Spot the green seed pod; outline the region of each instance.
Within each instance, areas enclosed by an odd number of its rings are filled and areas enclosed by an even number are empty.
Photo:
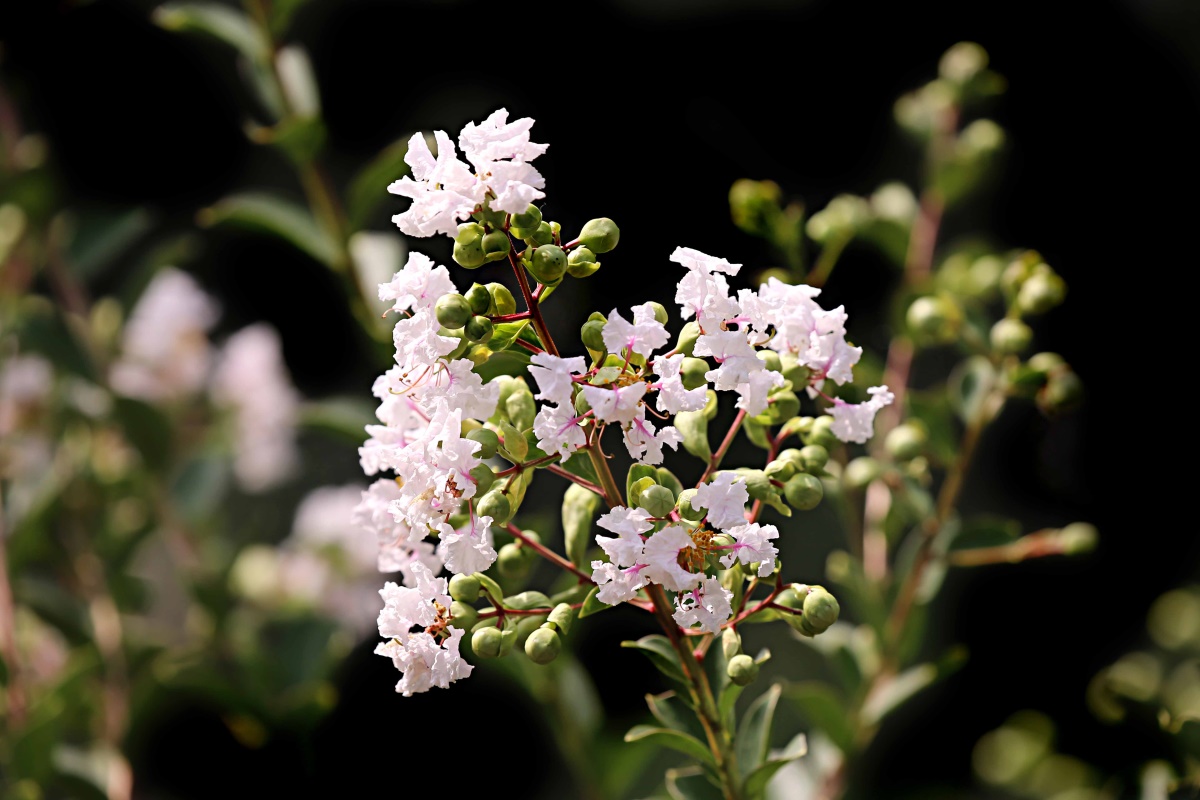
[[[581,339],[583,343],[589,350],[600,353],[606,352],[602,334],[606,323],[602,321],[591,320],[583,324],[581,331]]]
[[[796,462],[785,459],[776,459],[765,466],[764,473],[768,479],[778,481],[785,482],[798,472]]]
[[[682,382],[685,388],[691,390],[707,384],[705,374],[712,369],[710,364],[706,360],[693,357],[685,357],[680,366],[680,374]]]
[[[532,565],[525,557],[521,547],[514,542],[509,542],[499,548],[496,564],[501,576],[512,579],[522,578],[528,574]]]
[[[616,224],[610,218],[597,218],[589,221],[584,225],[578,238],[581,244],[597,254],[602,254],[613,250],[618,244],[620,232]]]
[[[827,630],[839,617],[840,607],[836,598],[821,586],[812,586],[803,604],[803,614],[801,618],[800,632],[808,636],[815,636]]]
[[[961,320],[961,313],[953,302],[945,296],[926,296],[915,299],[906,312],[906,324],[919,343],[934,345],[951,343],[957,339]]]
[[[450,612],[454,625],[465,630],[472,628],[478,620],[478,611],[473,607],[462,602],[455,601],[451,603]]]
[[[488,516],[492,518],[495,525],[504,525],[511,519],[513,512],[509,499],[501,490],[485,492],[476,505],[476,512],[478,516]]]
[[[479,315],[487,314],[492,305],[492,299],[490,294],[486,288],[478,284],[473,284],[466,293],[465,296],[471,308],[472,313]]]
[[[489,283],[486,287],[492,299],[492,306],[495,315],[510,315],[516,313],[516,301],[510,290],[502,284],[496,283]]]
[[[486,262],[492,262],[505,259],[511,250],[511,242],[508,235],[504,232],[499,230],[495,230],[482,237],[481,246]]]
[[[576,610],[572,608],[570,604],[566,603],[560,603],[554,607],[548,618],[547,622],[553,626],[564,635],[568,634],[571,626],[576,616]]]
[[[536,630],[526,639],[524,649],[530,660],[539,665],[549,664],[559,656],[562,646],[560,637],[556,631],[548,627],[541,627]]]
[[[485,343],[491,339],[494,333],[494,326],[491,320],[483,316],[474,316],[465,325],[464,332],[467,338],[474,342]]]
[[[1044,265],[1039,265],[1042,269],[1035,268],[1035,272],[1021,285],[1016,298],[1016,306],[1021,315],[1036,315],[1044,313],[1061,304],[1065,299],[1066,285],[1062,278]]]
[[[889,432],[885,440],[885,447],[892,458],[898,461],[907,461],[920,456],[928,440],[927,434],[923,427],[913,422],[907,422],[896,427]]]
[[[567,268],[567,257],[561,248],[552,244],[546,243],[539,246],[534,250],[528,265],[529,272],[540,282],[549,285],[557,284],[562,278]]]
[[[1033,333],[1029,326],[1017,319],[1006,318],[997,322],[990,331],[990,340],[993,348],[1000,354],[1011,355],[1019,354],[1027,350],[1032,343]]]
[[[435,314],[439,324],[449,329],[456,329],[463,328],[472,317],[471,307],[465,297],[456,293],[445,295],[438,299],[435,305]]]
[[[738,654],[729,659],[726,671],[728,676],[733,683],[739,686],[746,686],[757,678],[759,671],[759,665],[747,654]]]
[[[496,433],[489,429],[480,427],[468,433],[465,438],[480,443],[481,446],[475,454],[479,458],[484,460],[492,458],[496,453],[499,446],[499,439]]]
[[[697,492],[694,488],[688,488],[679,493],[676,502],[676,510],[680,515],[682,519],[694,522],[701,520],[708,511],[702,508],[697,509],[692,506],[692,501]]]
[[[595,273],[600,268],[600,263],[596,261],[595,253],[589,249],[581,246],[571,251],[567,260],[567,272],[574,278],[585,278]]]
[[[798,473],[788,480],[784,486],[783,493],[789,505],[799,510],[811,510],[819,504],[823,496],[823,485],[819,479],[806,473]]]
[[[727,661],[731,659],[742,652],[742,646],[741,637],[734,628],[730,627],[725,629],[722,633],[721,640],[722,653]]]
[[[465,603],[472,603],[478,600],[482,586],[480,581],[472,575],[466,574],[457,574],[452,576],[449,582],[449,594],[456,601],[461,601]]]
[[[782,373],[783,365],[779,354],[773,350],[763,349],[756,352],[758,359],[764,362],[767,370]]]
[[[828,415],[824,415],[814,419],[807,435],[802,434],[802,439],[806,445],[818,445],[824,447],[827,451],[841,442],[832,431],[833,417]]]
[[[675,505],[675,498],[669,488],[655,484],[642,490],[639,495],[637,505],[654,517],[660,518],[667,517]]]
[[[532,393],[526,387],[523,391],[514,391],[505,402],[505,411],[514,426],[521,431],[532,429],[537,412],[537,407]]]
[[[511,216],[511,226],[524,229],[535,229],[542,223],[542,214],[539,208],[531,204],[525,211]]]
[[[843,475],[843,481],[850,489],[861,489],[881,476],[883,469],[879,462],[867,455],[853,460],[846,465]]]
[[[486,627],[475,631],[471,638],[471,647],[476,656],[486,659],[501,656],[503,633],[495,627]]]
[[[700,328],[697,322],[693,320],[683,325],[677,338],[675,346],[675,350],[684,354],[689,357],[693,355],[695,344],[700,334]]]
[[[803,471],[815,475],[822,472],[829,458],[829,454],[826,448],[820,445],[806,445],[798,451],[798,456]]]

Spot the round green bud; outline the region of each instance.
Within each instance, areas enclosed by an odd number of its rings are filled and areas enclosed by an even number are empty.
[[[529,271],[539,282],[550,285],[560,282],[567,268],[567,257],[561,248],[552,244],[543,244],[534,250],[528,266]]]
[[[438,334],[443,336],[452,337],[458,340],[458,344],[455,347],[447,356],[451,360],[462,357],[471,344],[470,340],[465,337],[465,332],[461,329],[448,329],[443,327],[439,329]]]
[[[578,238],[581,244],[596,253],[601,254],[611,251],[617,246],[620,234],[618,226],[609,218],[598,218],[589,221],[584,225]]]
[[[492,304],[492,300],[491,295],[486,288],[478,284],[473,284],[467,292],[465,296],[474,314],[479,315],[487,314]]]
[[[765,349],[757,351],[757,358],[763,362],[767,370],[775,372],[782,372],[783,366],[779,354],[773,350]]]
[[[928,440],[927,432],[921,426],[911,423],[900,424],[889,432],[885,440],[885,447],[892,458],[898,461],[907,461],[919,456],[922,452]]]
[[[451,603],[450,614],[455,626],[467,630],[474,626],[478,619],[478,611],[472,606],[462,602],[455,601]]]
[[[667,324],[669,320],[668,310],[661,304],[652,300],[648,304],[650,305],[653,311],[656,321],[663,325]]]
[[[796,473],[784,485],[783,493],[789,505],[799,510],[811,510],[819,504],[823,496],[823,485],[819,479],[806,473]]]
[[[998,353],[1015,355],[1024,352],[1032,343],[1033,333],[1029,326],[1017,319],[1005,318],[997,322],[990,331],[990,339],[992,346]]]
[[[712,369],[706,360],[693,357],[685,357],[681,363],[680,370],[681,379],[685,388],[691,390],[707,384],[705,374]]]
[[[800,410],[800,400],[793,391],[778,391],[770,397],[771,401],[768,411],[773,412],[772,416],[779,422],[790,419],[798,414]]]
[[[495,658],[501,655],[503,632],[495,627],[486,627],[475,631],[472,635],[471,640],[472,651],[480,658]]]
[[[721,641],[722,653],[727,661],[742,652],[742,645],[741,638],[734,627],[724,628],[724,630],[721,635]]]
[[[576,611],[569,603],[558,603],[551,612],[546,622],[551,624],[564,635],[568,634],[576,616]]]
[[[439,324],[449,329],[456,329],[463,328],[472,317],[472,308],[464,296],[456,293],[445,295],[438,299],[435,305],[435,314]]]
[[[472,468],[468,473],[477,485],[476,495],[481,495],[485,493],[491,488],[495,481],[495,476],[491,469],[487,464],[481,463]]]
[[[581,391],[575,395],[574,402],[575,411],[577,416],[582,416],[592,409],[584,393]]]
[[[499,548],[496,564],[501,575],[506,578],[520,578],[527,575],[532,565],[525,557],[521,547],[516,542],[509,542]]]
[[[651,516],[659,518],[667,517],[675,506],[676,499],[669,488],[659,485],[652,485],[642,491],[638,500],[638,506],[648,512]]]
[[[973,42],[959,42],[948,49],[939,61],[938,70],[940,77],[953,83],[961,85],[966,83],[980,73],[988,65],[988,55],[984,48]]]
[[[781,365],[780,371],[784,378],[792,383],[794,390],[808,385],[812,370],[798,362],[795,354],[788,352],[779,356]]]
[[[496,230],[484,236],[481,242],[481,248],[487,262],[493,262],[506,258],[511,249],[511,242],[509,236],[503,231]]]
[[[478,516],[488,516],[492,518],[495,525],[504,525],[509,521],[513,513],[508,497],[502,491],[487,491],[476,504],[476,512]]]
[[[584,278],[589,276],[599,269],[600,263],[596,261],[595,253],[588,248],[580,246],[571,251],[567,260],[567,272],[574,278]]]
[[[809,636],[815,636],[825,631],[838,619],[840,612],[840,607],[836,598],[821,586],[812,586],[803,603],[803,615],[801,619],[801,632]]]
[[[482,245],[482,237],[466,244],[456,241],[453,246],[452,255],[455,262],[464,268],[473,269],[480,267],[485,263],[485,257]]]
[[[479,597],[482,585],[477,578],[469,574],[454,574],[449,581],[449,593],[453,600],[469,603],[475,602]]]
[[[511,216],[511,226],[524,229],[535,229],[542,223],[542,214],[539,208],[531,204],[525,211]]]
[[[739,686],[746,686],[757,678],[760,668],[751,656],[744,654],[738,654],[729,659],[726,670],[728,676],[733,683]]]
[[[765,465],[764,472],[768,479],[778,481],[785,482],[798,472],[798,468],[796,462],[786,459],[777,459]]]
[[[961,315],[951,301],[941,296],[926,296],[915,299],[906,312],[907,325],[919,342],[930,344],[943,344],[951,342],[957,338]]]
[[[525,652],[529,659],[535,663],[541,665],[549,664],[559,656],[562,648],[561,639],[556,631],[548,627],[541,627],[531,633],[525,642]]]
[[[480,242],[485,234],[485,230],[483,226],[475,222],[464,222],[459,225],[454,239],[455,243],[466,245],[472,245]]]
[[[499,444],[499,439],[497,434],[493,431],[486,428],[480,427],[468,433],[465,438],[480,443],[481,447],[476,451],[475,455],[479,458],[484,460],[492,458],[496,454]]]
[[[787,448],[777,453],[776,460],[783,460],[792,462],[796,466],[796,471],[800,472],[805,471],[804,462],[801,456],[801,450],[793,448]]]
[[[774,600],[775,604],[797,612],[802,612],[804,600],[809,592],[809,586],[802,584],[792,584],[779,593]],[[802,615],[798,613],[788,613],[784,612],[781,617],[788,625],[797,631],[801,630]]]
[[[680,352],[690,357],[693,355],[695,344],[700,334],[700,328],[698,323],[693,320],[684,324],[677,338],[675,346],[676,351]]]
[[[486,287],[492,299],[491,307],[495,309],[495,314],[500,315],[510,315],[516,313],[516,301],[510,290],[502,284],[498,283],[489,283]]]
[[[532,393],[526,388],[522,391],[514,391],[507,399],[504,406],[505,412],[514,426],[521,431],[532,429],[537,412],[537,407]]]
[[[554,233],[550,223],[546,222],[541,222],[528,236],[522,237],[534,246],[538,247],[551,244],[554,240]]]
[[[817,474],[821,472],[830,458],[827,449],[823,446],[814,444],[805,446],[798,451],[798,457],[802,466],[803,471],[813,474]]]
[[[834,421],[833,416],[824,415],[814,419],[807,435],[801,435],[806,445],[819,445],[828,450],[837,445],[840,441],[833,432],[832,428]]]
[[[581,339],[584,345],[590,350],[603,353],[606,349],[603,340],[603,330],[605,326],[605,322],[601,321],[591,320],[583,324],[581,331]]]
[[[1036,271],[1021,285],[1016,298],[1016,308],[1024,315],[1035,315],[1044,313],[1065,301],[1066,284],[1057,274],[1048,269]]]
[[[464,332],[467,338],[474,342],[485,343],[491,339],[494,333],[494,326],[491,320],[483,316],[474,316],[465,325]]]
[[[883,470],[879,462],[868,456],[863,456],[853,460],[847,464],[843,474],[844,483],[851,488],[861,489],[881,476]]]
[[[683,519],[695,522],[702,519],[707,511],[702,508],[693,508],[692,501],[698,492],[693,488],[688,488],[680,492],[677,498],[675,508]]]
[[[1031,357],[1027,363],[1029,368],[1033,371],[1048,375],[1066,367],[1066,362],[1059,354],[1050,352],[1040,352]]]
[[[1075,522],[1064,527],[1057,533],[1065,555],[1076,555],[1089,552],[1095,548],[1099,535],[1097,528],[1089,523]]]
[[[1067,368],[1051,373],[1048,382],[1040,391],[1037,396],[1038,404],[1045,413],[1054,413],[1070,410],[1077,407],[1083,401],[1084,389],[1082,381],[1074,372]]]

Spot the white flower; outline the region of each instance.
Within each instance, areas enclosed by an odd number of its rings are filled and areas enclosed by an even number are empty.
[[[439,644],[431,634],[422,632],[412,635],[402,642],[395,640],[378,645],[374,653],[391,658],[395,667],[402,672],[402,677],[396,686],[396,691],[407,697],[434,688],[448,688],[450,683],[469,677],[474,667],[462,659],[459,651],[464,630],[448,625],[449,636]]]
[[[434,158],[423,135],[417,132],[410,138],[405,159],[412,171],[412,177],[406,176],[388,186],[388,191],[412,199],[413,203],[408,210],[391,218],[404,233],[412,236],[427,237],[439,233],[452,237],[456,233],[458,222],[467,219],[483,198],[485,187],[479,183],[466,164],[458,160],[453,143],[443,131],[435,131],[439,156]]]
[[[596,542],[616,566],[627,567],[636,564],[641,556],[644,541],[641,535],[651,530],[654,526],[649,521],[649,515],[645,510],[636,508],[616,507],[602,516],[597,521],[597,526],[617,534],[617,537],[596,536]]]
[[[858,404],[848,404],[838,399],[831,410],[834,421],[831,427],[832,432],[840,439],[846,442],[865,443],[873,434],[874,419],[879,410],[893,402],[895,396],[886,386],[870,387],[867,393],[872,396],[868,401]]]
[[[439,298],[456,290],[445,266],[435,266],[434,262],[422,253],[411,252],[403,268],[396,273],[389,282],[378,285],[378,294],[381,301],[394,303],[389,310],[401,313],[408,310],[433,308]]]
[[[597,419],[606,422],[620,423],[626,425],[631,424],[638,414],[639,406],[647,388],[647,383],[639,381],[624,387],[611,388],[585,385],[582,390]]]
[[[500,108],[479,124],[468,122],[460,132],[459,145],[469,161],[478,168],[486,167],[491,162],[508,159],[528,162],[545,153],[549,145],[532,143],[528,134],[535,121],[531,118],[522,118],[508,123],[506,109]]]
[[[260,323],[242,329],[229,338],[220,356],[212,381],[212,392],[215,402],[233,409],[235,426],[234,451],[234,473],[243,488],[251,492],[263,491],[283,481],[291,474],[299,459],[294,439],[301,398],[293,387],[284,362],[279,336],[270,326]]]
[[[501,385],[495,381],[485,384],[479,375],[472,371],[474,364],[468,359],[457,359],[448,363],[440,362],[430,372],[421,385],[420,397],[422,404],[428,407],[436,406],[438,400],[443,400],[448,407],[460,409],[464,417],[485,420],[495,412]]]
[[[655,431],[654,427],[645,417],[645,409],[644,404],[624,432],[624,440],[631,457],[650,465],[662,464],[664,458],[663,447],[668,446],[676,450],[684,437],[672,426],[664,426],[661,430]]]
[[[448,523],[441,523],[438,528],[441,534],[437,552],[444,560],[446,568],[455,574],[466,573],[483,572],[495,562],[497,553],[493,546],[493,541],[490,527],[493,521],[489,516],[476,517],[472,515],[468,524],[456,531]]]
[[[563,358],[543,352],[533,354],[528,371],[536,381],[540,391],[534,397],[561,405],[568,405],[572,403],[573,376],[585,371],[585,361],[583,357]]]
[[[653,534],[646,542],[642,558],[646,565],[644,570],[647,578],[652,582],[660,584],[672,591],[684,591],[695,587],[703,576],[689,571],[681,567],[677,561],[682,550],[693,547],[693,541],[685,527],[678,525],[671,525]]]
[[[489,204],[491,209],[512,214],[525,212],[533,201],[545,197],[545,193],[539,190],[545,186],[544,179],[536,168],[526,163],[499,161],[490,164],[485,172],[480,173],[481,178],[496,197]]]
[[[609,352],[619,354],[623,349],[627,349],[648,359],[653,351],[662,347],[669,341],[669,335],[664,325],[656,320],[652,303],[645,303],[632,308],[633,318],[632,323],[623,318],[616,309],[611,312],[605,325],[602,330],[602,335],[605,346]]]
[[[707,399],[706,385],[689,390],[684,387],[680,372],[684,354],[678,353],[668,357],[660,356],[651,363],[659,378],[657,407],[660,412],[674,414],[684,411],[697,411],[705,406]]]
[[[771,389],[781,386],[784,382],[784,378],[780,373],[764,369],[747,373],[745,382],[738,383],[736,389],[740,397],[734,405],[738,408],[745,409],[749,415],[756,415],[766,410],[768,406],[768,394]]]
[[[425,538],[425,529],[413,529],[404,522],[396,519],[390,511],[391,504],[400,498],[402,493],[396,481],[391,479],[380,479],[361,492],[358,504],[352,510],[351,521],[366,533],[374,537],[376,569],[381,572],[396,572],[407,566],[412,549]]]
[[[719,633],[723,624],[733,615],[731,606],[732,592],[722,587],[718,578],[706,578],[698,589],[685,594],[681,593],[675,597],[677,609],[672,616],[679,626],[687,630],[699,624],[699,630],[705,633]]]
[[[647,584],[647,576],[643,574],[646,565],[636,565],[623,569],[614,564],[597,560],[591,563],[593,570],[592,579],[600,588],[596,598],[609,605],[614,605],[631,600],[637,595],[638,590]]]
[[[558,453],[562,459],[566,459],[579,448],[586,444],[586,434],[579,424],[581,418],[575,415],[573,406],[569,404],[558,405],[544,404],[539,410],[534,422],[533,431],[537,439],[537,446],[547,454]]]
[[[731,472],[720,472],[710,482],[700,485],[692,499],[692,505],[695,510],[708,509],[707,517],[709,524],[722,530],[745,524],[744,506],[748,501],[749,497],[745,482],[738,476]]]
[[[438,359],[450,353],[459,343],[456,338],[439,335],[440,326],[437,322],[435,314],[431,309],[419,309],[409,318],[400,319],[393,328],[393,340],[396,350],[395,357],[396,363],[410,370],[433,366]]]
[[[124,329],[120,358],[112,367],[109,379],[114,390],[124,395],[150,401],[173,400],[199,391],[207,378],[212,355],[206,333],[217,322],[219,305],[188,275],[172,267],[158,272],[142,294],[132,312]]]
[[[474,454],[481,445],[461,436],[461,410],[451,411],[442,404],[435,412],[427,429],[415,440],[402,447],[383,452],[381,460],[402,479],[401,496],[391,504],[391,511],[397,518],[418,529],[431,524],[438,524],[458,509],[462,502],[474,496],[477,486],[467,473],[481,462]]]
[[[773,573],[779,550],[770,542],[779,536],[778,529],[772,525],[760,525],[756,523],[749,523],[726,530],[735,540],[729,552],[719,560],[727,568],[731,568],[735,560],[747,565],[759,562],[758,577],[765,577]]]
[[[422,564],[414,564],[412,570],[417,583],[415,588],[400,586],[389,580],[379,592],[385,604],[379,614],[377,622],[380,637],[398,639],[402,642],[408,639],[412,628],[433,626],[441,614],[437,606],[447,610],[450,606],[451,600],[447,592],[447,579],[437,578]]]
[[[679,283],[675,300],[680,305],[683,319],[695,316],[703,331],[710,332],[718,330],[723,322],[737,317],[740,312],[738,305],[729,295],[728,284],[722,273],[736,275],[742,265],[707,255],[691,248],[678,247],[669,259],[682,265],[690,271]]]

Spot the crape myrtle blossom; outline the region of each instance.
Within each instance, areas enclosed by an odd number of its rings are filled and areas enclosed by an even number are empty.
[[[427,530],[413,528],[393,515],[391,511],[392,504],[401,498],[400,486],[392,479],[380,479],[361,492],[360,499],[352,512],[352,522],[366,533],[374,535],[375,547],[375,565],[378,572],[387,573],[401,572],[406,586],[415,586],[415,577],[412,572],[413,562],[421,562],[435,573],[442,569],[443,559],[434,552],[434,544],[424,541]]]
[[[664,325],[655,318],[653,304],[648,302],[632,308],[633,322],[626,321],[615,308],[611,312],[602,333],[605,346],[610,352],[617,353],[627,350],[647,358],[656,350],[665,345],[669,340],[669,335]]]
[[[879,410],[891,404],[896,397],[885,385],[868,388],[869,400],[858,404],[849,404],[839,399],[835,400],[831,411],[834,421],[831,430],[839,438],[846,442],[864,443],[872,436],[875,417]]]
[[[436,578],[422,563],[413,565],[416,587],[400,586],[389,581],[379,592],[384,601],[384,608],[380,611],[377,622],[380,636],[391,640],[377,645],[375,653],[392,659],[394,666],[403,674],[395,690],[407,697],[434,687],[447,688],[451,682],[470,676],[473,667],[461,659],[459,648],[464,631],[448,624],[448,611],[451,602],[445,578]]]
[[[723,624],[732,616],[731,600],[733,593],[722,586],[719,579],[710,577],[703,580],[699,588],[676,596],[676,610],[672,616],[679,626],[686,629],[695,629],[702,633],[719,633]]]
[[[761,525],[757,523],[747,523],[724,531],[734,538],[734,543],[729,546],[729,552],[719,560],[727,568],[731,568],[736,560],[747,565],[757,562],[759,565],[757,573],[758,577],[768,577],[774,570],[778,551],[770,541],[779,537],[779,530],[774,525]]]
[[[680,372],[682,362],[685,356],[681,353],[669,356],[659,356],[651,363],[660,380],[656,385],[658,392],[657,401],[657,409],[663,413],[674,414],[683,411],[697,411],[705,406],[707,398],[706,386],[700,386],[689,390],[684,386]]]
[[[497,560],[497,553],[493,546],[493,540],[491,532],[492,518],[486,515],[478,517],[471,515],[467,524],[456,530],[446,522],[439,525],[440,539],[437,549],[438,555],[444,559],[446,568],[455,574],[481,572],[489,568]]]
[[[683,438],[676,428],[667,425],[658,431],[645,417],[645,406],[641,405],[637,414],[624,432],[624,440],[628,451],[633,458],[649,465],[657,465],[662,463],[664,459],[663,446],[669,446],[672,450],[677,449]]]
[[[744,480],[730,472],[721,472],[716,475],[711,482],[702,484],[696,489],[696,493],[692,499],[692,505],[695,510],[707,509],[707,522],[714,527],[725,530],[745,523],[745,506],[750,498]]]
[[[586,443],[586,436],[579,424],[582,417],[575,414],[573,402],[573,376],[585,371],[585,360],[581,357],[563,358],[542,352],[532,356],[529,372],[535,380],[540,391],[534,397],[546,401],[536,415],[533,430],[538,439],[538,447],[547,453],[558,452],[563,460]]]

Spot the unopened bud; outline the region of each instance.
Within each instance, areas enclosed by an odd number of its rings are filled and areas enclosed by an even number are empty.
[[[669,320],[668,310],[661,304],[652,300],[648,304],[651,308],[653,312],[655,320],[662,325],[666,325]]]
[[[1034,273],[1022,283],[1016,298],[1016,307],[1022,315],[1036,315],[1044,313],[1062,303],[1065,299],[1066,285],[1062,278],[1047,267],[1043,269],[1035,268]]]
[[[554,229],[550,223],[544,221],[531,231],[526,231],[527,235],[523,237],[526,241],[531,243],[534,247],[538,247],[551,244],[554,239]]]
[[[502,231],[496,230],[484,236],[481,242],[481,248],[487,263],[505,259],[511,250],[511,242],[508,235]]]
[[[682,361],[680,367],[680,377],[685,388],[691,390],[706,385],[707,381],[705,377],[706,373],[711,370],[710,364],[702,359],[691,357],[685,357]]]
[[[1028,349],[1032,342],[1033,333],[1029,326],[1019,319],[1005,318],[997,322],[990,331],[990,340],[993,348],[999,353],[1007,355],[1017,355]]]
[[[962,315],[952,301],[943,296],[926,296],[918,298],[910,305],[906,314],[907,325],[919,342],[925,344],[945,344],[953,341],[957,338]]]
[[[494,333],[494,326],[491,320],[483,316],[474,316],[465,325],[464,332],[467,338],[474,342],[485,343],[491,339]]]
[[[832,430],[834,422],[833,416],[823,415],[814,419],[807,434],[801,433],[802,440],[808,445],[818,445],[824,447],[827,451],[831,448],[836,446],[840,441]]]
[[[675,350],[684,354],[689,357],[693,355],[695,343],[700,335],[700,328],[698,323],[693,320],[686,323],[681,329],[676,341]]]
[[[656,484],[642,490],[638,499],[638,506],[648,512],[652,517],[661,518],[668,516],[675,505],[675,498],[670,489]]]
[[[731,681],[735,684],[741,686],[746,686],[757,678],[759,671],[759,665],[747,654],[738,654],[729,659],[726,672]]]
[[[609,218],[598,218],[589,221],[584,225],[578,238],[581,244],[596,253],[601,254],[611,251],[617,246],[620,234],[618,226]]]
[[[797,462],[787,459],[777,459],[765,465],[764,472],[768,479],[785,482],[798,472]]]
[[[525,652],[529,659],[535,663],[541,665],[549,664],[559,656],[562,646],[560,637],[556,631],[548,627],[540,627],[528,636],[525,642]]]
[[[455,626],[467,630],[473,627],[478,620],[478,611],[473,607],[457,600],[451,603],[450,610],[450,615]]]
[[[679,493],[676,503],[676,509],[682,519],[694,522],[702,520],[706,513],[706,509],[693,507],[692,501],[698,492],[693,488],[688,488]]]
[[[569,603],[560,603],[554,607],[549,616],[547,622],[555,626],[555,629],[559,631],[564,635],[568,634],[576,616],[576,611]]]
[[[889,432],[885,441],[885,447],[892,458],[898,461],[907,461],[920,455],[926,445],[928,437],[923,427],[911,422],[899,425]]]
[[[495,475],[489,466],[485,463],[481,463],[472,468],[468,473],[475,482],[477,486],[476,494],[481,495],[487,492],[491,487],[495,480]]]
[[[734,224],[743,230],[754,235],[770,233],[772,220],[778,215],[782,194],[780,187],[775,182],[767,180],[761,181],[746,179],[739,179],[733,184],[729,193],[729,203]]]
[[[532,393],[526,387],[524,391],[514,391],[505,402],[505,411],[514,426],[521,431],[532,429],[537,412],[537,407]]]
[[[520,578],[528,574],[531,565],[522,552],[522,548],[514,542],[508,542],[499,549],[496,564],[501,575],[506,578]]]
[[[486,288],[478,284],[473,284],[467,292],[465,296],[470,306],[473,313],[479,315],[487,314],[492,304],[492,299],[490,294]]]
[[[734,627],[729,627],[722,632],[721,641],[722,653],[727,661],[741,653],[742,649],[741,638]]]
[[[449,593],[454,600],[469,603],[475,602],[479,597],[482,585],[478,578],[468,574],[454,574],[449,581]]]
[[[808,595],[804,598],[803,613],[800,623],[800,632],[808,636],[815,636],[825,631],[838,619],[840,612],[840,607],[836,598],[821,586],[811,586]]]
[[[605,352],[606,348],[603,341],[603,331],[606,323],[603,321],[591,320],[583,324],[581,331],[581,339],[584,345],[590,350],[601,353]]]
[[[503,642],[503,632],[495,627],[486,627],[475,631],[471,638],[471,647],[476,656],[487,659],[500,656]]]
[[[542,223],[542,214],[539,208],[533,205],[529,205],[525,212],[511,215],[511,225],[516,228],[534,230]]]
[[[483,226],[473,222],[467,222],[460,225],[456,234],[452,254],[456,263],[466,268],[473,269],[481,266],[486,262],[482,243],[485,232]]]
[[[508,497],[500,491],[487,491],[476,505],[476,512],[478,516],[488,516],[492,518],[495,525],[506,525],[513,513]]]
[[[879,462],[868,456],[862,456],[851,461],[847,464],[843,473],[843,479],[846,485],[853,489],[861,489],[882,475],[883,469]]]
[[[493,431],[489,429],[480,427],[468,433],[465,438],[479,443],[482,446],[475,452],[475,456],[484,460],[492,458],[496,454],[499,444],[499,440],[497,434]]]
[[[502,284],[498,283],[489,283],[486,287],[492,299],[492,307],[496,315],[510,315],[516,313],[516,301],[510,290]]]
[[[820,480],[812,475],[805,473],[798,473],[790,478],[784,485],[784,496],[790,506],[799,510],[811,510],[819,504],[823,496],[823,486]]]
[[[596,260],[595,253],[588,248],[580,246],[571,251],[567,259],[567,272],[574,278],[585,278],[595,273],[601,265]]]
[[[465,297],[456,293],[452,293],[443,296],[436,301],[435,308],[435,314],[439,324],[449,329],[463,328],[472,317],[472,309]]]
[[[763,361],[767,370],[775,372],[782,372],[783,366],[779,354],[773,350],[767,349],[763,349],[756,352],[758,360]]]
[[[539,246],[534,250],[528,266],[529,271],[541,283],[551,285],[558,283],[562,279],[567,267],[567,256],[561,248],[552,244],[544,244]]]
[[[965,84],[987,67],[988,63],[988,55],[984,48],[973,42],[960,42],[948,49],[939,61],[938,72],[943,79],[959,85]]]
[[[815,475],[820,473],[824,468],[829,458],[828,450],[824,446],[817,444],[811,444],[800,449],[798,456],[804,471]]]
[[[1084,387],[1082,382],[1078,375],[1069,369],[1065,368],[1050,373],[1048,382],[1040,391],[1037,396],[1038,406],[1046,413],[1056,413],[1070,410],[1079,406],[1083,399]]]

